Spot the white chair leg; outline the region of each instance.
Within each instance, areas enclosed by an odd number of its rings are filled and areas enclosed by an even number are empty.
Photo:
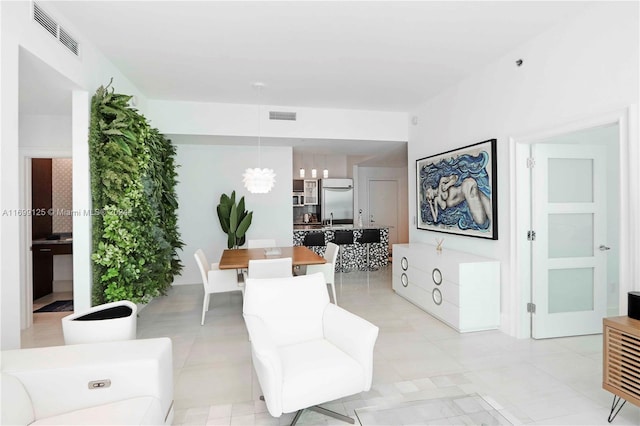
[[[205,313],[208,311],[210,294],[209,293],[205,293],[203,303],[202,314],[201,325],[204,325],[205,319]]]
[[[333,297],[333,301],[336,306],[338,306],[336,294],[335,288],[335,284],[333,282],[330,284],[331,286]]]

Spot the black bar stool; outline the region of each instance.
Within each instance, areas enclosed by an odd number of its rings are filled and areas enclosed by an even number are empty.
[[[363,229],[361,236],[356,240],[360,244],[366,244],[367,248],[367,286],[369,289],[369,274],[372,269],[370,263],[370,248],[371,244],[377,243],[381,243],[380,230],[378,229]]]
[[[325,236],[324,232],[309,232],[304,234],[303,245],[309,248],[317,254],[321,256],[324,254],[322,250],[314,249],[314,247],[326,247]],[[302,274],[306,273],[306,267],[303,267]],[[300,267],[296,267],[299,272]]]
[[[334,233],[334,237],[333,242],[339,246],[340,266],[339,270],[340,272],[340,284],[342,287],[342,277],[343,273],[347,271],[348,268],[345,268],[344,261],[344,252],[343,245],[349,245],[354,244],[354,235],[353,230],[335,230]]]
[[[305,234],[304,238],[303,245],[309,247],[326,246],[325,237],[324,232],[310,232]]]
[[[367,271],[373,270],[370,265],[370,260],[369,253],[371,244],[378,243],[382,242],[381,241],[380,233],[379,229],[363,229],[361,236],[356,240],[360,244],[367,244]]]

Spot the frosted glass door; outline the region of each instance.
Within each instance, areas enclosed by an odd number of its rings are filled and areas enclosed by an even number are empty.
[[[599,249],[599,245],[606,245],[606,207],[605,203],[606,177],[606,150],[601,146],[537,144],[531,148],[534,160],[533,175],[532,226],[536,234],[532,252],[532,298],[537,308],[533,317],[533,338],[542,338],[599,333],[602,329],[602,319],[606,314],[606,254]]]

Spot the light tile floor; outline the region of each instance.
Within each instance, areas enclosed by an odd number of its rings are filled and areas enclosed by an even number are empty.
[[[391,288],[391,267],[371,273],[368,284],[365,272],[344,273],[342,286],[336,286],[339,305],[365,318],[381,328],[375,349],[372,391],[327,404],[327,408],[352,415],[356,408],[477,393],[495,402],[511,423],[539,425],[607,425],[612,395],[602,389],[602,339],[600,335],[543,340],[515,339],[497,331],[460,334],[395,294]],[[290,423],[293,414],[272,418],[259,398],[261,393],[252,369],[249,344],[242,316],[242,300],[240,292],[213,295],[204,326],[199,326],[203,294],[201,285],[174,286],[167,296],[155,299],[140,312],[138,320],[138,338],[168,336],[172,338],[174,351],[175,424],[202,425],[278,425]],[[59,318],[65,314],[34,314],[34,326],[22,333],[23,347],[56,345],[63,343]],[[628,402],[614,421],[613,425],[640,425],[640,409]],[[299,425],[345,424],[313,412],[304,412]]]

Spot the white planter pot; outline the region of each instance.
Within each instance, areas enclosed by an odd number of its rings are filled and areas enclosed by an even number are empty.
[[[62,324],[64,340],[66,345],[82,343],[105,342],[109,341],[130,340],[136,339],[137,321],[137,306],[129,301],[119,301],[96,306],[91,308],[87,311],[70,315],[62,318]]]

